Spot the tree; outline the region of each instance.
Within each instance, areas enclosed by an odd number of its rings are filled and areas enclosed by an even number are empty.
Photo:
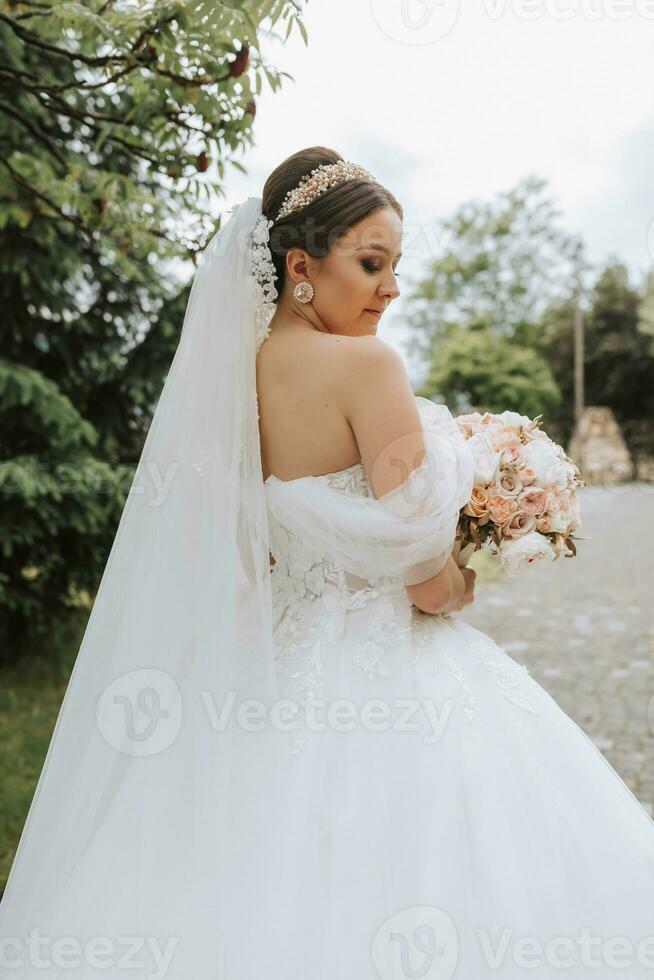
[[[651,419],[654,412],[654,392],[651,384],[654,373],[654,331],[652,327],[652,279],[646,282],[644,290],[630,284],[628,269],[614,257],[598,274],[589,293],[589,308],[585,315],[586,352],[585,359],[586,404],[610,407],[622,428],[631,452],[638,456],[654,452],[654,438],[651,433]],[[574,422],[572,407],[572,327],[573,307],[568,303],[552,307],[544,318],[537,347],[549,364],[563,395],[557,416],[557,424],[561,425],[567,439],[571,435]]]
[[[275,91],[285,75],[266,64],[259,50],[259,34],[285,24],[287,37],[295,24],[307,40],[296,0],[210,2],[203,0],[48,2],[0,3],[0,42],[4,51],[0,73],[0,248],[3,266],[0,338],[0,483],[3,493],[0,583],[0,635],[14,639],[20,632],[50,631],[55,613],[64,609],[74,593],[97,584],[117,525],[132,471],[181,328],[193,262],[217,227],[208,204],[221,196],[226,165],[245,170],[236,157],[252,143],[256,101],[264,80]],[[62,464],[87,477],[71,491],[62,491]]]
[[[569,294],[571,280],[578,257],[579,242],[559,229],[556,223],[558,213],[545,193],[546,181],[532,176],[524,179],[513,189],[491,202],[469,201],[462,205],[453,216],[441,223],[442,238],[447,244],[446,252],[429,264],[425,274],[409,297],[411,308],[408,323],[414,335],[408,354],[425,361],[431,359],[434,348],[445,339],[452,328],[487,328],[493,336],[509,338],[527,346],[532,343],[535,326],[544,310],[553,300]]]
[[[444,341],[435,350],[426,382],[419,393],[427,397],[440,396],[455,411],[501,412],[508,409],[533,417],[543,413],[545,429],[548,414],[558,403],[560,395],[550,369],[537,352],[519,345],[507,338],[494,336],[488,327],[473,329],[453,327]]]

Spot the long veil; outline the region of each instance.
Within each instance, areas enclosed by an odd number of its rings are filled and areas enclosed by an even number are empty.
[[[283,725],[266,721],[279,696],[273,662],[267,521],[260,459],[255,367],[257,294],[252,275],[252,236],[261,217],[261,199],[253,196],[238,206],[207,246],[196,269],[179,344],[156,409],[58,717],[0,908],[1,961],[10,977],[166,977],[173,980],[200,980],[221,974],[221,925],[229,920],[229,897],[218,887],[222,879],[234,884],[236,866],[244,888],[257,856],[257,831],[250,803],[253,791],[274,793],[279,761],[288,752]]]

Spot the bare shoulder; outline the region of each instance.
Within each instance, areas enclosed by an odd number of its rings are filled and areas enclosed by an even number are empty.
[[[343,411],[355,436],[366,471],[376,495],[381,496],[396,488],[421,463],[424,456],[424,437],[415,398],[402,356],[396,349],[376,336],[352,338],[338,371],[339,395]]]
[[[382,391],[389,395],[392,388],[412,399],[411,389],[403,358],[395,348],[377,336],[340,337],[346,343],[334,346],[333,369],[335,382],[342,396],[344,409],[350,408],[354,411],[357,404]]]

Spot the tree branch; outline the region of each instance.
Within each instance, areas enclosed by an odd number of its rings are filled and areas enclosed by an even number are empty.
[[[32,134],[36,140],[42,143],[47,148],[63,167],[65,172],[68,165],[65,157],[57,147],[46,134],[42,132],[25,118],[15,109],[3,101],[0,101],[0,109],[10,116],[17,120],[20,124]]]

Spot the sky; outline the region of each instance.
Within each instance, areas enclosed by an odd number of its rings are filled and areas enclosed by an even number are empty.
[[[464,0],[385,0],[309,0],[303,18],[308,34],[308,48],[296,28],[286,43],[267,37],[261,51],[273,66],[292,75],[275,94],[265,85],[258,99],[254,129],[256,145],[237,158],[248,170],[247,177],[228,167],[219,212],[250,195],[260,195],[267,175],[287,156],[306,146],[325,145],[365,167],[394,193],[404,207],[407,250],[399,265],[400,288],[414,280],[439,249],[438,220],[450,216],[463,202],[474,198],[490,200],[531,174],[546,178],[548,193],[561,213],[560,226],[584,237],[587,259],[598,266],[612,256],[626,262],[636,282],[654,267],[654,0]],[[400,295],[378,326],[378,335],[404,353],[406,303]]]

